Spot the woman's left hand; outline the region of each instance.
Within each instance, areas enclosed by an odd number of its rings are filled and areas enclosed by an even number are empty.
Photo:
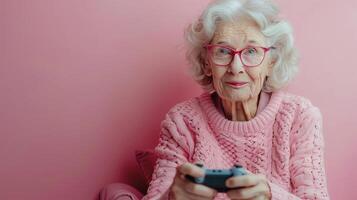
[[[248,174],[243,176],[238,176],[229,178],[226,182],[227,187],[231,188],[237,188],[235,189],[231,189],[226,193],[231,199],[238,200],[270,200],[271,198],[271,194],[270,189],[267,178],[262,174],[253,174],[249,171]],[[242,187],[240,188],[236,187]]]

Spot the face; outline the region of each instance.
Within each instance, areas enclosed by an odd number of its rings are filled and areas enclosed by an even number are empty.
[[[230,65],[226,66],[217,66],[208,59],[206,61],[208,65],[206,73],[211,74],[213,79],[213,85],[215,90],[222,99],[233,101],[246,101],[258,97],[267,76],[271,74],[273,63],[271,57],[270,59],[269,51],[267,51],[264,59],[260,65],[253,67],[248,67],[243,65],[238,54],[235,55]],[[217,24],[217,28],[211,44],[216,45],[222,45],[230,47],[236,50],[240,50],[250,46],[268,47],[264,36],[260,31],[258,25],[253,21],[246,19],[242,19],[237,22],[221,22]],[[247,84],[241,85],[232,85],[231,82],[241,82]]]

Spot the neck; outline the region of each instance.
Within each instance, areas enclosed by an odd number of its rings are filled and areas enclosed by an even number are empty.
[[[246,101],[231,101],[220,98],[219,95],[216,95],[216,100],[217,104],[215,105],[221,106],[222,109],[226,117],[227,118],[232,121],[248,121],[256,116],[260,94],[255,98],[253,98]]]

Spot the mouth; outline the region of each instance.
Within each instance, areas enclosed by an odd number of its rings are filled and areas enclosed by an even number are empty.
[[[240,88],[244,87],[249,83],[247,82],[237,82],[231,81],[233,82],[225,82],[230,86],[236,88]]]

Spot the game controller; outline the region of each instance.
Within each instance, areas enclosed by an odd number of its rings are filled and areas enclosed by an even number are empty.
[[[186,174],[186,178],[194,183],[201,184],[205,185],[218,191],[219,192],[226,192],[230,189],[233,189],[231,188],[227,188],[225,183],[228,178],[235,176],[240,176],[245,175],[247,174],[245,169],[241,166],[240,165],[236,165],[230,169],[205,169],[203,165],[201,164],[196,164],[196,166],[197,166],[204,169],[205,173],[206,174],[202,177],[196,178]]]

